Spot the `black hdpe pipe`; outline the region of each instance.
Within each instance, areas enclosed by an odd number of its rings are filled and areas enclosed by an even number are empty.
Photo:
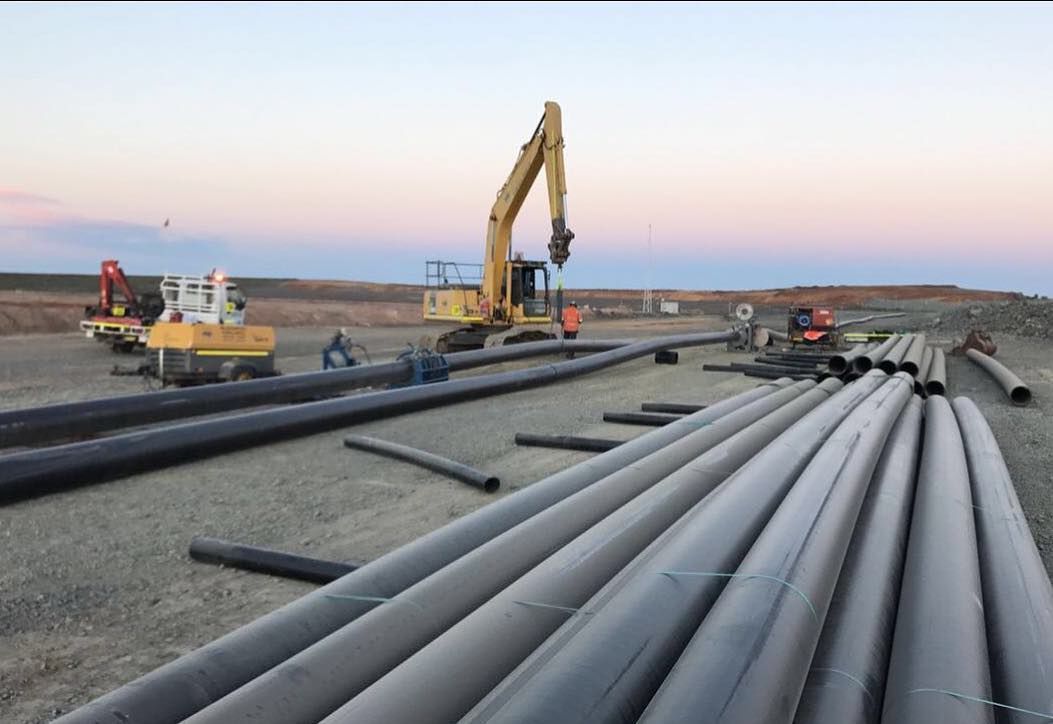
[[[740,371],[781,372],[800,374],[805,374],[814,373],[818,370],[813,366],[804,367],[797,365],[789,365],[785,366],[781,365],[757,364],[738,362],[731,362],[727,366]]]
[[[318,721],[408,658],[547,557],[638,497],[665,499],[651,487],[717,444],[802,396],[811,382],[783,389],[720,418],[564,500],[492,540],[411,587],[188,720],[187,724],[222,724],[251,718],[257,724],[295,724]],[[511,642],[504,632],[487,631],[487,650],[476,656],[463,647],[459,656],[445,662],[436,674],[448,683],[442,689],[464,689],[468,681],[459,668],[493,668],[493,658],[506,655]],[[401,697],[439,717],[440,696],[428,687],[429,697]],[[578,582],[589,582],[590,561],[582,558],[572,572]],[[389,722],[419,722],[421,718],[396,714],[372,720]],[[606,537],[626,536],[630,528],[625,522]],[[616,562],[598,555],[599,562],[617,566]],[[522,601],[539,601],[537,597],[520,597]]]
[[[781,359],[791,361],[825,363],[833,356],[830,354],[826,354],[807,352],[767,352],[763,355],[770,358]]]
[[[761,364],[779,366],[809,368],[813,368],[819,365],[821,361],[813,361],[793,359],[786,359],[768,356],[769,355],[759,355],[753,358],[754,363]]]
[[[965,354],[969,359],[982,369],[1000,385],[1013,403],[1019,406],[1027,405],[1031,399],[1031,392],[1025,383],[1014,373],[995,359],[975,349],[968,349]]]
[[[899,365],[899,371],[905,371],[913,377],[915,377],[919,374],[927,343],[926,335],[922,333],[913,334],[913,339],[909,347],[905,353]]]
[[[646,412],[662,413],[681,414],[691,414],[705,408],[705,406],[701,405],[681,403],[649,402],[645,402],[641,404],[641,411]]]
[[[887,378],[877,371],[822,402],[748,461],[682,518],[675,527],[580,608],[587,613],[571,621],[539,649],[530,662],[500,684],[464,722],[538,723],[633,722],[642,712],[727,581],[720,574],[733,572],[803,469],[840,421]],[[700,576],[672,576],[669,572],[697,572]],[[841,386],[839,380],[831,379],[820,384]]]
[[[711,364],[703,364],[703,371],[711,371],[756,372],[764,374],[774,374],[778,375],[787,374],[809,374],[814,375],[818,371],[809,368],[774,366],[758,364],[740,363],[733,362],[727,365]]]
[[[874,367],[878,365],[890,351],[894,348],[901,338],[899,334],[893,334],[875,348],[852,360],[852,370],[859,374],[864,374]]]
[[[932,363],[928,371],[925,387],[926,394],[930,396],[935,395],[946,395],[946,365],[945,356],[942,348],[934,347]]]
[[[412,375],[412,363],[408,360],[258,379],[237,383],[173,389],[0,412],[0,448],[21,445],[36,445],[57,440],[82,437],[111,430],[256,406],[293,402],[328,396],[356,388],[406,382]],[[452,372],[534,356],[567,352],[592,352],[609,350],[629,344],[633,340],[552,340],[446,354],[446,359]]]
[[[835,324],[835,329],[840,329],[849,326],[857,325],[876,320],[902,317],[906,316],[906,312],[896,312],[892,313],[884,313],[876,314],[860,318],[848,320]]]
[[[1019,709],[1048,713],[1053,712],[1053,689],[1050,685],[1050,674],[1053,670],[1053,588],[1016,493],[998,444],[980,410],[969,398],[957,397],[952,404],[963,437],[975,509],[981,577],[994,700]],[[999,714],[1005,724],[1035,724],[1043,719],[1017,711],[1003,710]]]
[[[377,599],[389,598],[543,510],[723,416],[790,384],[779,380],[713,404],[702,411],[670,425],[652,430],[607,452],[549,476],[404,545],[336,581],[258,619],[99,698],[58,720],[62,724],[176,724],[377,606]]]
[[[807,382],[752,405],[760,415],[740,416],[736,412],[716,422],[698,437],[724,441],[701,454],[681,461],[681,467],[649,489],[585,531],[474,610],[325,720],[329,722],[451,722],[465,714],[569,617],[567,609],[576,609],[707,493],[803,415],[827,398],[827,390],[840,388],[840,382],[833,381],[822,388],[799,394],[815,384]],[[737,435],[716,428],[730,424],[733,416],[754,422],[737,426]],[[791,397],[800,396],[774,409],[759,409],[777,396]],[[398,691],[429,691],[429,697],[392,696]],[[430,610],[414,614],[421,617],[433,615]]]
[[[364,435],[348,435],[343,440],[343,446],[358,450],[365,450],[384,457],[411,463],[489,492],[496,492],[501,485],[501,481],[498,477],[473,467],[418,448]]]
[[[837,354],[830,358],[828,365],[829,371],[835,375],[842,375],[849,371],[854,360],[864,355],[873,349],[872,345],[861,344],[857,344],[849,350],[843,353]]]
[[[879,724],[881,707],[911,516],[921,440],[923,403],[915,396],[905,408],[890,435],[873,476],[837,584],[793,724]]]
[[[426,385],[382,391],[155,428],[95,440],[21,452],[0,457],[0,502],[7,502],[195,460],[276,441],[314,434],[332,429],[444,405],[540,386],[600,370],[673,346],[711,344],[739,338],[738,331],[731,331],[682,335],[643,341],[580,359]]]
[[[680,415],[661,413],[634,412],[604,412],[602,418],[604,422],[646,426],[664,426],[683,417]]]
[[[414,464],[481,489],[488,493],[495,493],[500,488],[500,480],[496,475],[492,475],[462,463],[416,448],[368,436],[355,434],[344,437],[344,447],[371,452],[379,455]]]
[[[882,724],[926,724],[930,722],[954,722],[958,724],[993,724],[994,717],[991,705],[953,696],[950,692],[991,701],[991,689],[974,516],[968,470],[960,431],[949,401],[937,395],[926,400],[924,441],[883,707]]]
[[[907,334],[902,336],[890,350],[885,355],[876,365],[887,374],[891,375],[898,371],[900,364],[913,342],[915,335],[911,334]]]
[[[356,570],[357,566],[337,561],[326,560],[208,537],[194,536],[189,547],[189,555],[194,560],[266,574],[318,583],[328,583]]]
[[[758,365],[757,369],[743,370],[729,365],[707,364],[703,364],[703,371],[722,372],[741,374],[746,376],[772,380],[786,378],[794,380],[815,379],[817,375],[814,373],[802,374],[797,370],[790,372],[783,371],[784,368],[768,368]]]
[[[744,371],[731,369],[717,369],[716,371],[738,372],[747,377],[772,380],[784,378],[797,381],[809,379],[817,379],[816,373],[808,374],[790,374],[774,371],[763,371],[759,370],[755,371],[749,370]]]
[[[932,347],[926,345],[920,364],[918,373],[915,375],[914,382],[915,393],[923,398],[926,397],[925,386],[932,363],[934,353]]]
[[[624,441],[607,439],[527,433],[517,432],[514,440],[517,445],[563,449],[591,452],[604,452],[622,444]]]
[[[721,724],[791,724],[808,671],[871,478],[896,420],[913,395],[913,380],[907,373],[898,373],[858,405],[816,453],[735,572],[639,721],[643,724],[691,720],[693,712],[718,712]]]

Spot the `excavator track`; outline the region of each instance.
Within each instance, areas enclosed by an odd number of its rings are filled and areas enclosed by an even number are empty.
[[[485,328],[465,327],[440,335],[437,339],[435,345],[435,351],[441,354],[453,352],[555,339],[557,335],[541,329],[527,329],[512,327],[503,329],[499,328]]]

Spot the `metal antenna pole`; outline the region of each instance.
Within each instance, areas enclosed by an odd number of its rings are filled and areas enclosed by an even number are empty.
[[[653,306],[652,273],[653,262],[652,249],[652,225],[648,224],[648,264],[643,301],[643,314],[650,315],[654,313]]]

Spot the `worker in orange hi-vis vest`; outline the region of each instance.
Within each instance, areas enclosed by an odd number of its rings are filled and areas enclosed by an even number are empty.
[[[568,307],[564,309],[562,319],[563,339],[576,339],[582,323],[582,316],[575,301],[571,301]],[[567,357],[573,358],[574,354],[570,352]]]

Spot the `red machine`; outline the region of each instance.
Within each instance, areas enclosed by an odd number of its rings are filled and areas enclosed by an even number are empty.
[[[146,293],[139,295],[135,293],[117,260],[104,260],[101,265],[99,284],[99,305],[85,308],[85,319],[80,325],[86,336],[111,345],[114,351],[129,352],[145,345],[148,335],[148,327],[154,323],[164,309],[164,303],[160,293]],[[124,303],[117,302],[115,290],[120,293]]]
[[[790,307],[788,317],[788,333],[790,344],[823,345],[838,346],[837,324],[835,314],[832,308],[812,307]]]

